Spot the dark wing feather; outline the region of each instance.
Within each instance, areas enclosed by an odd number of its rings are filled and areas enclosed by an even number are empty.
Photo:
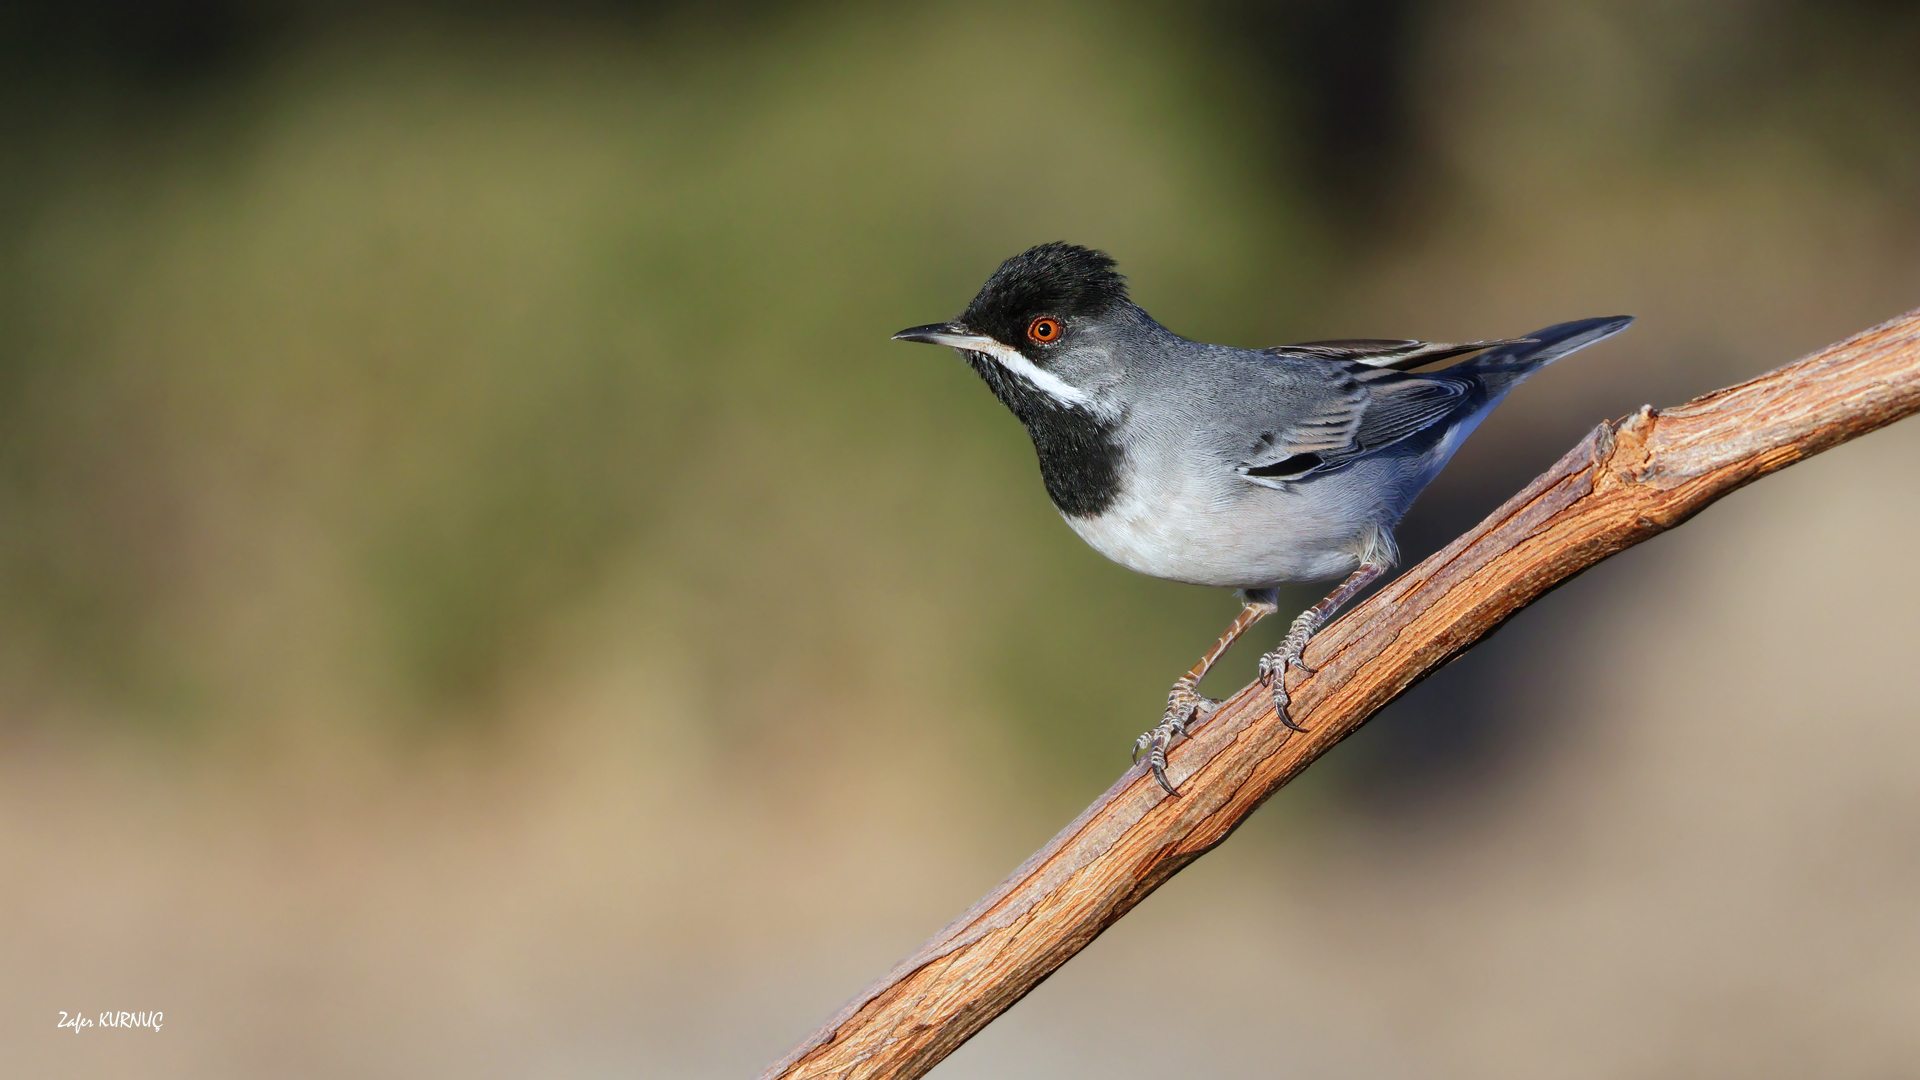
[[[1360,363],[1375,367],[1405,370],[1498,346],[1527,343],[1530,339],[1513,339],[1460,343],[1423,342],[1411,339],[1343,339],[1278,346],[1262,350],[1268,354]]]
[[[1390,445],[1443,420],[1463,401],[1471,387],[1471,382],[1458,378],[1409,376],[1400,378],[1371,380],[1371,398],[1353,435],[1350,457]]]
[[[1243,475],[1264,480],[1290,481],[1335,468],[1350,460],[1391,445],[1444,420],[1458,408],[1473,389],[1471,380],[1438,374],[1404,374],[1381,367],[1369,367],[1350,362],[1333,365],[1333,377],[1323,396],[1309,412],[1253,447],[1238,469]]]

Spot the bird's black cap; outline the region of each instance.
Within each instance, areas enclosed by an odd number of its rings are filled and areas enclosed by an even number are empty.
[[[1038,245],[1002,263],[958,320],[968,328],[1009,344],[1024,345],[1028,324],[1041,314],[1064,318],[1101,316],[1129,301],[1125,278],[1115,270],[1115,260],[1100,251],[1060,242]]]

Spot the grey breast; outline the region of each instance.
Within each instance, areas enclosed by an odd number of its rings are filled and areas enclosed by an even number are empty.
[[[1378,500],[1380,484],[1405,466],[1392,460],[1357,461],[1333,471],[1294,482],[1257,482],[1243,472],[1246,463],[1299,447],[1329,447],[1367,396],[1325,363],[1289,360],[1227,347],[1183,342],[1131,364],[1122,439],[1128,461],[1121,496],[1105,515],[1073,526],[1088,542],[1118,562],[1147,574],[1200,584],[1252,587],[1336,577],[1353,570],[1390,509]]]

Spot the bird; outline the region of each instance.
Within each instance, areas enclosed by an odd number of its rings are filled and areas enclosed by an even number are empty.
[[[1134,741],[1134,759],[1145,751],[1152,774],[1171,797],[1179,794],[1166,775],[1167,751],[1220,705],[1198,691],[1205,674],[1251,626],[1278,611],[1278,588],[1287,584],[1342,579],[1331,593],[1295,618],[1277,648],[1259,660],[1260,682],[1269,689],[1280,723],[1297,732],[1285,679],[1290,666],[1312,675],[1303,655],[1311,638],[1344,604],[1393,567],[1399,555],[1392,535],[1408,509],[1473,431],[1517,384],[1551,362],[1626,329],[1632,316],[1567,321],[1520,337],[1459,343],[1393,339],[1331,340],[1253,349],[1191,341],[1165,328],[1134,301],[1113,257],[1095,249],[1052,241],[1004,260],[959,317],[899,331],[892,339],[952,347],[1021,423],[1033,441],[1046,493],[1069,527],[1102,555],[1131,570],[1172,581],[1236,589],[1242,610],[1200,661],[1173,683],[1161,721]]]

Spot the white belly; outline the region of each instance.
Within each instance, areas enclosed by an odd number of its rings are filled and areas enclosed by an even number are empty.
[[[1315,513],[1314,504],[1325,500],[1254,486],[1235,476],[1229,479],[1246,490],[1126,492],[1107,512],[1094,518],[1065,518],[1078,535],[1103,555],[1132,570],[1157,577],[1196,584],[1250,588],[1341,577],[1355,569],[1374,531],[1368,519],[1351,514]]]

